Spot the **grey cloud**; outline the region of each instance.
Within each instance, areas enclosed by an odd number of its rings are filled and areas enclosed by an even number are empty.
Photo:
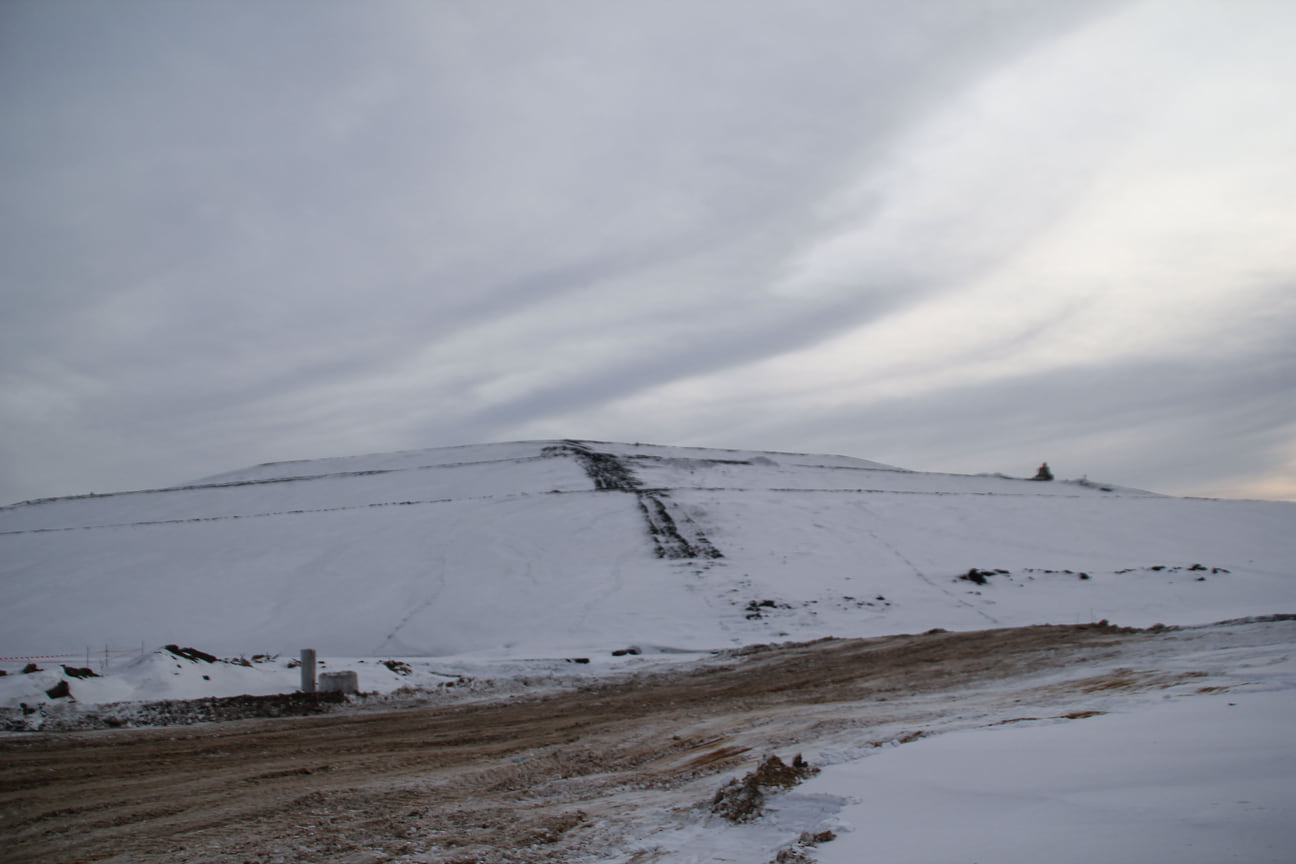
[[[307,16],[290,4],[11,3],[0,12],[0,97],[13,121],[0,130],[0,230],[13,252],[0,261],[0,367],[27,400],[0,402],[14,448],[0,462],[0,486],[16,497],[79,490],[78,469],[95,486],[149,485],[264,459],[309,456],[294,448],[364,439],[413,446],[501,436],[530,419],[597,408],[602,401],[689,375],[731,367],[802,346],[950,285],[909,280],[862,286],[842,299],[793,307],[766,295],[788,257],[823,232],[821,207],[911,122],[1021,50],[1048,41],[1115,5],[1023,2],[988,7],[837,3],[606,4],[557,2],[515,6],[318,3]],[[523,309],[535,319],[527,348],[567,329],[552,317],[584,291],[614,309],[629,292],[654,291],[654,280],[688,300],[624,324],[647,336],[638,354],[594,367],[447,427],[413,419],[405,399],[446,395],[386,389],[428,345]],[[376,393],[362,405],[317,405],[295,420],[283,407],[339,382]],[[544,364],[544,354],[522,352],[511,363]],[[61,474],[48,466],[67,453],[77,454]],[[463,356],[461,375],[472,380],[475,357]],[[324,418],[344,431],[311,429]],[[90,456],[108,440],[113,457]]]
[[[1062,477],[1092,475],[1093,479],[1180,494],[1237,476],[1258,475],[1282,465],[1296,429],[1296,353],[1289,348],[1293,334],[1289,323],[1258,334],[1252,350],[1241,356],[1213,357],[1210,345],[1187,346],[1180,356],[1130,359],[1018,375],[977,385],[939,390],[914,398],[896,398],[772,425],[764,431],[773,440],[804,440],[817,437],[829,449],[869,454],[873,458],[910,468],[1026,473],[1040,459],[1048,459]]]
[[[472,420],[490,434],[498,434],[515,423],[573,412],[604,402],[630,397],[642,391],[677,380],[721,371],[798,349],[895,309],[915,296],[903,287],[883,286],[856,292],[849,301],[826,304],[764,304],[757,315],[740,307],[720,311],[715,321],[699,324],[693,337],[685,333],[671,339],[666,333],[647,351],[622,364],[592,368],[584,375],[567,378],[554,385],[476,414]]]

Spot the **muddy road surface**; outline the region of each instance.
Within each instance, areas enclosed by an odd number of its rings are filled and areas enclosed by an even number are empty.
[[[1156,658],[1180,656],[1192,637],[1176,630],[1132,631],[1097,624],[926,634],[752,648],[679,669],[628,676],[542,696],[399,710],[350,710],[323,716],[235,721],[197,726],[50,734],[25,733],[0,736],[0,860],[15,862],[496,862],[583,861],[606,855],[656,814],[706,806],[716,787],[770,751],[790,755],[826,745],[863,748],[949,730],[1031,717],[1085,717],[1094,695],[1196,685],[1201,673]]]

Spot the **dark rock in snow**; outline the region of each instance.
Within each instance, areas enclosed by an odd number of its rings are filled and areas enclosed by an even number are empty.
[[[989,576],[996,575],[995,571],[984,570],[980,570],[976,568],[972,568],[964,574],[957,577],[959,580],[968,581],[978,585],[986,585]]]
[[[217,663],[220,659],[215,656],[191,647],[187,647],[181,648],[174,644],[169,644],[164,646],[166,650],[176,656],[195,662]]]

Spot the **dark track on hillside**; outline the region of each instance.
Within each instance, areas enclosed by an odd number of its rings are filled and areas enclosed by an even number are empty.
[[[595,450],[583,442],[569,440],[560,445],[546,448],[545,455],[570,455],[578,461],[598,490],[627,492],[636,495],[641,513],[658,558],[678,560],[717,559],[725,557],[707,538],[695,521],[673,503],[665,490],[645,489],[632,468],[616,455]]]

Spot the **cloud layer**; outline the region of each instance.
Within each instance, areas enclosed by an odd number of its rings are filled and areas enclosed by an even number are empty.
[[[1282,36],[1296,31],[1296,8],[1273,2],[756,3],[313,4],[310,15],[292,4],[31,3],[0,9],[0,225],[8,250],[0,259],[0,424],[0,500],[165,484],[261,461],[494,440],[561,436],[839,452],[930,470],[1029,472],[1046,457],[1059,472],[1180,493],[1296,497],[1296,264],[1289,239],[1296,235],[1296,117],[1288,108],[1296,67]]]

